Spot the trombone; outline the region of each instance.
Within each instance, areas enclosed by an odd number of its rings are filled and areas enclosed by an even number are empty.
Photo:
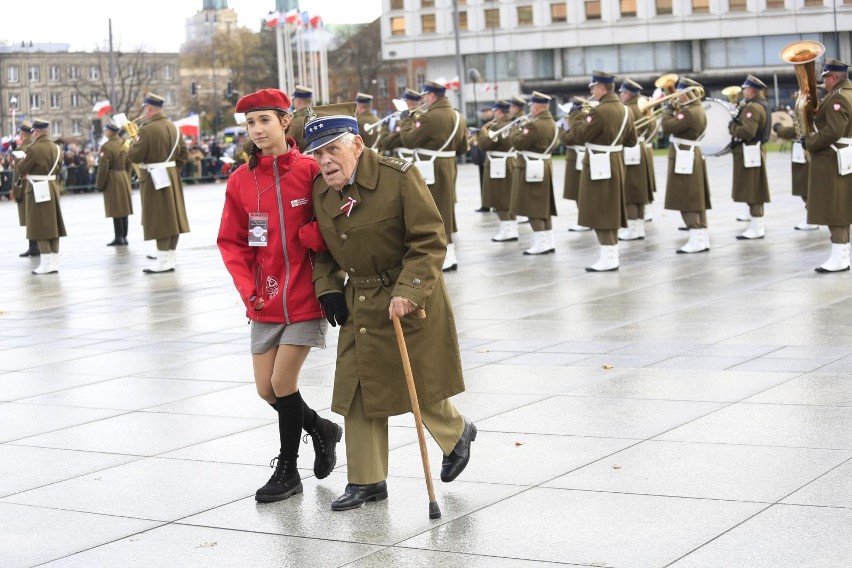
[[[425,104],[422,104],[410,111],[407,110],[403,111],[398,110],[388,115],[380,120],[373,123],[367,124],[364,127],[364,131],[369,134],[371,131],[382,126],[385,123],[393,119],[399,118],[403,112],[409,112],[409,115],[424,110],[429,105]]]
[[[508,130],[514,126],[520,126],[530,121],[532,117],[532,113],[527,113],[529,114],[522,115],[516,118],[509,123],[495,131],[488,131],[488,135],[490,139],[496,141],[501,136],[508,136]]]
[[[665,96],[655,99],[640,99],[638,104],[640,112],[646,116],[637,120],[634,124],[634,128],[641,128],[658,119],[662,113],[662,107],[652,108],[674,99],[677,99],[684,95],[692,95],[696,100],[705,97],[705,91],[703,87],[695,86],[690,86],[684,89],[675,91]]]

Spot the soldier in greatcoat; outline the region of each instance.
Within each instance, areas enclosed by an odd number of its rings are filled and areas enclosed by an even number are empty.
[[[766,152],[765,143],[769,140],[770,126],[770,114],[765,97],[766,85],[759,79],[749,74],[742,86],[744,99],[740,106],[738,116],[729,123],[729,130],[734,138],[733,154],[733,201],[747,203],[749,207],[750,225],[737,239],[744,240],[760,239],[765,237],[764,204],[770,202],[770,196],[766,166]],[[750,162],[748,155],[749,151],[756,154],[756,162]]]
[[[641,85],[627,77],[622,82],[619,90],[620,98],[630,111],[631,119],[635,123],[642,119],[644,123],[637,130],[637,145],[632,147],[625,147],[623,152],[626,170],[625,183],[625,197],[628,227],[618,231],[619,240],[641,240],[645,238],[645,206],[653,201],[653,193],[655,189],[655,182],[653,166],[653,152],[646,142],[647,136],[655,127],[655,121],[649,121],[639,107],[639,99],[642,89]]]
[[[57,177],[61,167],[61,149],[49,139],[49,122],[41,119],[33,119],[32,144],[27,148],[25,158],[17,162],[15,168],[18,175],[25,184],[24,192],[27,234],[28,239],[37,241],[40,252],[40,265],[31,272],[38,275],[59,272],[59,239],[66,235],[59,199],[61,191],[60,183]]]
[[[185,204],[180,172],[188,157],[188,152],[183,138],[177,126],[162,113],[164,98],[149,92],[145,97],[142,108],[145,121],[128,152],[128,159],[133,163],[140,164],[140,189],[144,240],[155,240],[158,252],[156,266],[142,270],[148,274],[174,271],[176,264],[176,251],[179,235],[190,231]]]
[[[512,197],[512,179],[516,154],[508,137],[509,132],[506,128],[512,121],[509,111],[511,104],[505,100],[499,100],[494,104],[494,119],[483,126],[477,135],[477,144],[486,156],[483,169],[483,207],[496,209],[500,223],[499,233],[493,237],[492,241],[497,242],[518,241],[518,229],[517,218],[509,211]],[[495,134],[502,129],[501,134]],[[495,161],[497,165],[491,165]]]
[[[308,118],[314,114],[307,109],[313,107],[313,89],[300,85],[296,85],[291,98],[294,111],[290,125],[287,131],[287,135],[293,137],[300,152],[304,152],[306,146],[305,141],[304,127]]]
[[[25,192],[25,184],[17,174],[17,170],[13,169],[12,188],[12,195],[17,207],[19,223],[20,227],[26,227],[26,201],[24,196]],[[25,152],[32,142],[32,124],[26,120],[21,122],[18,128],[21,140],[21,144],[17,147],[16,151]],[[39,256],[40,252],[36,240],[28,240],[28,249],[19,255],[19,257]]]
[[[529,218],[534,238],[532,246],[522,254],[529,255],[537,255],[555,252],[555,241],[553,233],[551,217],[557,214],[554,197],[551,152],[558,142],[558,129],[549,108],[551,97],[535,90],[529,98],[530,115],[528,120],[519,123],[510,130],[509,141],[518,154],[513,172],[512,183],[513,189],[510,211],[511,215],[522,215]],[[541,168],[542,174],[535,178],[531,177],[535,167]]]
[[[380,119],[373,113],[372,106],[373,96],[368,94],[358,92],[355,99],[356,107],[356,115],[358,122],[358,126],[366,146],[374,151],[378,151],[381,135],[382,126],[380,126],[369,129],[365,128],[366,125],[377,123]]]
[[[852,168],[848,158],[843,156],[845,149],[852,145],[852,87],[848,75],[848,65],[838,60],[830,59],[824,63],[822,75],[827,94],[819,103],[814,119],[816,132],[805,137],[805,145],[811,159],[808,188],[808,224],[828,225],[832,247],[830,258],[815,270],[822,273],[846,271],[850,270],[849,249],[850,225],[852,221],[852,174],[840,175],[841,158],[847,167]]]
[[[387,126],[387,131],[382,137],[379,142],[379,146],[381,150],[389,154],[395,153],[401,157],[410,157],[413,153],[411,150],[403,146],[401,139],[402,124],[406,122],[413,124],[418,111],[421,99],[421,93],[412,89],[406,89],[404,90],[403,99],[408,109],[401,112],[398,118],[389,120]]]
[[[705,161],[701,151],[699,139],[706,129],[707,119],[699,97],[694,94],[700,86],[697,82],[682,76],[676,87],[681,92],[693,87],[692,91],[681,94],[676,103],[666,107],[662,114],[661,127],[663,134],[670,134],[665,209],[680,211],[685,224],[689,231],[689,238],[687,243],[676,252],[685,254],[709,251],[710,243],[706,212],[711,208],[710,193]]]
[[[566,163],[562,198],[576,202],[578,201],[582,167],[585,151],[585,146],[577,142],[573,131],[570,127],[570,115],[562,118],[564,126],[560,130],[560,142],[565,145]],[[568,105],[559,105],[568,115],[580,112],[584,104],[588,104],[587,100],[580,97],[573,97]],[[591,227],[586,227],[575,223],[567,229],[571,232],[582,232],[591,231]]]
[[[773,129],[780,139],[793,141],[792,145],[791,162],[791,191],[792,195],[801,197],[807,208],[808,194],[809,160],[808,152],[804,149],[803,142],[795,126],[783,126],[779,123],[773,124]],[[804,231],[810,231],[819,229],[818,225],[809,224],[805,218],[805,221],[794,226],[794,229]]]
[[[625,169],[622,153],[622,146],[636,146],[637,136],[628,110],[614,91],[614,78],[611,74],[593,70],[592,80],[589,86],[592,96],[599,104],[594,107],[588,106],[570,119],[571,128],[575,130],[576,141],[586,145],[578,202],[579,210],[578,224],[594,228],[601,247],[599,260],[585,270],[592,272],[599,272],[617,270],[619,266],[619,256],[617,230],[626,226],[626,210],[624,198],[624,185]]]
[[[468,464],[471,443],[476,437],[476,427],[459,413],[448,398],[465,390],[452,308],[443,280],[442,265],[447,245],[444,221],[421,175],[406,160],[382,157],[365,147],[357,131],[357,122],[351,115],[317,118],[306,125],[307,152],[313,154],[322,171],[312,187],[316,220],[328,251],[316,254],[314,274],[315,291],[330,320],[341,325],[331,410],[344,416],[348,480],[344,494],[332,503],[332,510],[352,509],[387,497],[388,447],[388,417],[412,411],[404,373],[390,315],[399,315],[403,327],[423,421],[444,454],[440,477],[445,483],[454,480]]]
[[[132,166],[127,157],[127,150],[119,135],[120,127],[113,123],[107,123],[104,130],[107,141],[101,146],[96,179],[96,189],[103,193],[105,212],[105,216],[113,219],[115,238],[106,246],[122,246],[128,244],[127,237],[129,225],[128,217],[132,212],[132,193],[130,177]]]
[[[414,149],[418,160],[432,161],[434,169],[434,183],[428,184],[445,225],[445,232],[449,243],[445,260],[442,269],[446,271],[456,270],[458,266],[452,235],[457,229],[455,213],[457,168],[456,163],[456,155],[468,152],[465,120],[446,98],[446,86],[432,81],[426,81],[421,99],[426,107],[413,121],[401,123],[401,140],[404,146]]]

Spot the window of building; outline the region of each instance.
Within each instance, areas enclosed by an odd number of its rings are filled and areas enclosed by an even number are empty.
[[[153,65],[149,64],[146,68],[146,76],[148,80],[150,80],[154,79],[155,74],[155,70]]]
[[[586,20],[601,20],[601,4],[600,0],[586,0],[585,5],[585,10]]]
[[[567,22],[567,5],[564,3],[556,3],[550,5],[550,14],[552,23],[563,23]]]
[[[69,80],[75,80],[79,79],[79,70],[78,66],[74,65],[70,65],[72,66],[69,66],[68,76]]]
[[[404,94],[406,87],[406,75],[397,75],[395,79],[396,94],[397,98],[402,98]]]
[[[636,0],[620,0],[620,7],[621,17],[636,17],[637,13]]]
[[[742,12],[747,11],[747,0],[729,0],[729,12]]]
[[[484,14],[485,26],[486,29],[495,29],[500,27],[500,13],[499,8],[489,8],[484,10]]]
[[[40,81],[40,66],[35,64],[31,64],[28,68],[28,78],[30,82],[36,82]]]
[[[767,9],[785,9],[785,0],[766,0],[766,5]],[[846,3],[849,3],[849,0],[846,0]]]
[[[50,97],[50,107],[53,109],[57,109],[61,107],[61,94],[57,92],[51,92]]]
[[[384,98],[386,99],[389,95],[389,83],[387,77],[379,77],[377,80],[377,93],[379,98]]]
[[[404,2],[403,0],[391,0],[390,5],[390,9],[395,10],[401,10],[405,7],[403,6]]]
[[[80,136],[83,134],[82,129],[82,121],[79,119],[71,119],[71,126],[72,136]]]
[[[127,77],[130,78],[134,78],[136,75],[136,70],[134,66],[130,64],[127,69]]]
[[[465,11],[460,11],[458,14],[458,27],[459,31],[469,31],[467,12]]]
[[[100,71],[100,67],[96,65],[91,65],[89,71],[89,80],[94,81],[99,80],[101,75]]]
[[[42,102],[41,99],[40,94],[36,93],[30,93],[30,110],[37,110],[41,109]]]
[[[421,0],[421,8],[433,8],[435,3],[434,4],[434,0]]]
[[[804,2],[804,6],[807,7],[822,7],[824,4],[824,0],[805,0]]]
[[[658,42],[651,44],[626,44],[618,46],[578,47],[563,49],[562,67],[564,76],[582,76],[590,74],[594,69],[603,69],[616,73],[626,73],[655,72],[661,69],[669,71],[692,70],[691,41],[676,41],[674,42]],[[652,85],[644,85],[649,92],[653,89]]]
[[[692,14],[700,14],[709,13],[710,9],[709,8],[709,0],[692,0]]]
[[[406,25],[404,17],[392,17],[391,20],[391,36],[402,36],[406,35]]]
[[[426,81],[426,76],[422,73],[418,73],[416,76],[416,90],[420,92],[422,92],[424,86]]]
[[[176,104],[176,93],[174,89],[167,89],[164,94],[165,102],[166,106],[171,106]]]
[[[17,65],[9,65],[7,68],[7,81],[11,83],[16,83],[20,81],[20,77],[19,68]]]
[[[81,106],[81,101],[79,93],[73,92],[70,95],[70,106],[75,108]]]
[[[434,14],[422,14],[421,17],[421,30],[423,34],[430,33],[436,33],[436,18]]]
[[[532,6],[527,5],[525,6],[517,6],[517,20],[519,26],[533,26],[533,10]]]
[[[172,66],[170,65],[164,65],[163,70],[163,75],[164,80],[168,81],[172,81],[174,78],[174,71]]]
[[[60,67],[57,65],[51,65],[49,68],[49,81],[59,81],[61,77],[60,76]]]
[[[51,122],[51,133],[53,137],[58,137],[63,135],[63,126],[61,120],[55,120]]]
[[[655,4],[656,6],[656,15],[670,15],[673,13],[672,4],[672,0],[656,0]]]

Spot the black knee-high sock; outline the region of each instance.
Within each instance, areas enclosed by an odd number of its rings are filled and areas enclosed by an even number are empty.
[[[299,391],[284,397],[277,397],[276,403],[279,419],[278,421],[281,446],[281,459],[295,461],[298,457],[298,449],[300,441],[303,419],[304,421],[303,402]]]
[[[303,401],[303,414],[304,418],[303,420],[302,427],[307,430],[313,427],[316,423],[318,419],[317,413],[312,409]]]

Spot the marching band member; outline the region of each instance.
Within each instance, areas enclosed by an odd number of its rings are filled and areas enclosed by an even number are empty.
[[[498,234],[493,237],[492,241],[497,242],[518,241],[518,226],[516,216],[509,211],[512,197],[512,180],[516,155],[508,138],[508,131],[504,130],[498,134],[494,134],[506,128],[512,121],[509,111],[511,104],[505,100],[500,100],[495,103],[493,121],[484,125],[477,135],[477,144],[487,154],[484,166],[484,206],[497,209],[500,226]]]
[[[744,100],[740,107],[738,116],[729,124],[729,130],[736,142],[732,151],[734,163],[733,176],[733,201],[748,203],[751,220],[748,229],[736,238],[742,240],[762,239],[765,235],[764,214],[764,204],[770,202],[770,197],[766,167],[766,150],[764,144],[768,141],[771,126],[769,110],[764,95],[767,86],[759,79],[749,74],[742,86],[743,90]]]
[[[26,211],[25,184],[17,174],[16,169],[13,169],[12,190],[12,197],[15,201],[17,205],[19,224],[22,227],[26,227]],[[21,144],[17,147],[16,152],[20,151],[25,153],[26,149],[32,144],[32,124],[26,120],[21,122],[18,128],[21,140]],[[19,257],[41,256],[38,245],[35,240],[28,240],[28,249],[19,255]]]
[[[848,65],[835,59],[829,59],[824,64],[822,75],[827,94],[819,104],[814,118],[816,133],[806,137],[805,144],[811,158],[811,166],[809,171],[807,220],[809,224],[828,225],[832,249],[829,259],[815,270],[821,273],[848,271],[850,267],[850,225],[852,221],[852,175],[841,175],[839,169],[842,164],[852,169],[844,150],[852,145],[852,87],[848,75]]]
[[[373,96],[368,94],[358,92],[355,99],[356,105],[356,113],[359,129],[366,146],[374,151],[378,151],[378,144],[380,140],[382,127],[378,127],[368,131],[364,127],[368,124],[372,124],[381,120],[372,112],[372,106]]]
[[[577,202],[578,199],[583,160],[585,155],[585,146],[577,143],[574,135],[574,131],[570,129],[570,117],[564,117],[564,127],[560,132],[560,140],[566,147],[566,164],[563,193],[563,198]],[[571,99],[569,115],[580,111],[586,100],[577,97]],[[580,232],[591,231],[590,227],[575,224],[567,229],[571,232]]]
[[[651,132],[655,126],[654,122],[646,122],[642,128],[637,130],[638,143],[633,147],[625,147],[623,152],[626,170],[625,181],[625,197],[628,229],[619,229],[618,236],[619,240],[640,240],[645,238],[645,205],[652,202],[655,189],[655,183],[653,165],[653,152],[645,143],[647,133]],[[639,84],[629,78],[623,80],[619,90],[620,98],[630,111],[633,123],[646,117],[639,108],[638,103],[642,88]]]
[[[551,217],[557,214],[553,189],[551,152],[558,142],[558,129],[549,108],[551,97],[535,90],[529,98],[530,110],[530,119],[515,126],[510,132],[509,143],[518,153],[515,163],[512,179],[513,192],[511,196],[510,215],[523,215],[529,217],[534,239],[533,245],[522,253],[526,255],[537,255],[555,252],[555,247]]]
[[[379,140],[379,147],[385,152],[391,153],[394,151],[402,157],[413,154],[401,144],[401,125],[406,121],[413,123],[413,114],[420,104],[421,96],[420,92],[406,88],[402,97],[408,109],[400,113],[399,118],[389,120],[387,126],[388,132]]]
[[[401,123],[401,140],[404,145],[415,150],[415,164],[421,169],[421,173],[432,174],[424,176],[444,221],[448,244],[443,270],[450,271],[457,270],[458,266],[452,236],[457,229],[454,209],[456,198],[455,190],[457,173],[456,162],[456,155],[467,153],[468,147],[465,124],[459,112],[451,106],[445,95],[447,87],[438,83],[430,81],[425,83],[422,99],[426,109],[419,113],[415,119]]]
[[[128,216],[133,213],[132,202],[132,193],[130,175],[132,165],[127,157],[127,149],[124,145],[119,135],[120,127],[109,121],[104,128],[104,134],[108,140],[101,146],[96,177],[96,187],[103,195],[105,210],[105,216],[113,219],[115,239],[106,246],[122,246],[128,244],[127,237],[129,226]]]
[[[688,242],[676,252],[683,254],[710,251],[706,211],[711,208],[709,185],[703,156],[700,147],[699,139],[705,131],[707,123],[706,113],[700,102],[700,97],[694,96],[687,92],[682,94],[677,100],[677,104],[666,107],[663,112],[661,126],[663,133],[670,135],[667,182],[665,204],[666,209],[680,211],[685,224],[689,232]],[[692,87],[699,89],[701,85],[690,79],[681,77],[676,87],[679,92]]]
[[[589,87],[593,98],[600,103],[596,107],[586,106],[571,118],[571,129],[575,131],[576,141],[586,145],[578,202],[579,210],[578,224],[594,228],[601,247],[598,262],[585,269],[590,272],[618,271],[619,257],[617,230],[626,226],[626,209],[624,199],[624,184],[625,170],[622,153],[623,146],[636,146],[637,138],[630,112],[614,92],[614,77],[608,73],[594,70]]]
[[[305,122],[314,114],[307,110],[313,106],[313,90],[307,86],[296,85],[292,97],[292,102],[293,108],[292,119],[288,130],[287,135],[295,139],[297,146],[302,153],[306,147],[304,129]]]
[[[779,123],[773,125],[773,129],[780,138],[786,140],[792,140],[791,175],[792,177],[792,195],[801,197],[807,209],[808,195],[809,159],[808,154],[803,145],[803,139],[799,139],[795,126],[783,126]],[[818,225],[809,224],[805,218],[805,221],[794,226],[795,230],[809,231],[819,229]]]

